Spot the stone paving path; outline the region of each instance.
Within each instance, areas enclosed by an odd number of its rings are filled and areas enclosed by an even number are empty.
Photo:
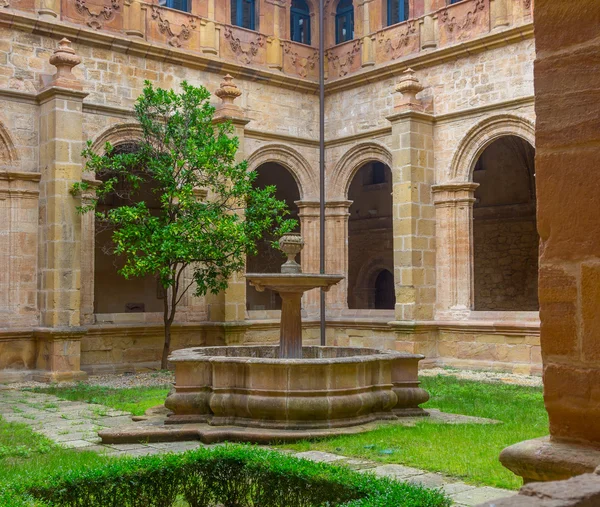
[[[171,452],[182,452],[202,446],[201,442],[187,442],[102,445],[97,433],[100,429],[131,425],[131,414],[99,405],[66,401],[51,395],[8,389],[0,389],[0,415],[5,421],[27,424],[34,430],[64,447],[98,452],[118,456],[139,456]],[[348,466],[360,472],[369,472],[403,481],[422,484],[432,488],[440,488],[453,499],[457,507],[469,507],[500,498],[515,495],[517,492],[489,487],[476,487],[443,475],[401,465],[378,463],[329,453],[314,451],[298,453],[283,451],[297,457],[319,462],[333,463]]]

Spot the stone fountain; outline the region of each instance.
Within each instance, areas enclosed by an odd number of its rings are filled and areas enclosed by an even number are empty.
[[[404,416],[428,415],[418,406],[430,397],[418,384],[418,362],[425,356],[375,349],[343,347],[302,346],[301,298],[306,291],[316,288],[328,289],[343,279],[341,275],[303,274],[294,259],[304,246],[300,234],[288,234],[280,239],[280,247],[288,257],[280,273],[246,274],[248,281],[259,290],[270,289],[279,293],[283,303],[282,308],[279,346],[234,346],[189,348],[173,352],[169,359],[175,367],[175,391],[167,398],[165,406],[172,412],[165,422],[169,425],[186,424],[190,426],[200,423],[210,426],[238,428],[220,433],[223,438],[252,441],[267,441],[271,439],[291,440],[339,433],[341,429],[353,427],[380,420],[392,420]]]

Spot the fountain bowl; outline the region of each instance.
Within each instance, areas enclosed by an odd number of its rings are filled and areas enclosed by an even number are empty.
[[[418,406],[428,400],[429,394],[418,385],[418,362],[425,356],[397,352],[364,348],[306,346],[302,348],[302,357],[293,359],[280,358],[279,346],[227,346],[191,348],[176,351],[168,358],[175,367],[175,390],[167,399],[165,405],[172,413],[167,419],[167,424],[204,423],[214,426],[237,426],[278,430],[308,430],[352,427],[379,420],[391,420],[405,416],[428,415]]]

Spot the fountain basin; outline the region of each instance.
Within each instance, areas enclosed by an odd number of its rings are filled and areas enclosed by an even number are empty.
[[[404,416],[427,415],[418,405],[428,400],[429,394],[418,385],[418,362],[425,356],[364,348],[308,346],[302,348],[302,357],[293,359],[279,358],[280,346],[229,346],[193,348],[176,351],[168,358],[175,366],[175,392],[168,397],[165,404],[173,413],[167,420],[167,424],[201,422],[216,426],[241,426],[282,430],[295,430],[337,428],[354,426],[378,420],[389,420]]]

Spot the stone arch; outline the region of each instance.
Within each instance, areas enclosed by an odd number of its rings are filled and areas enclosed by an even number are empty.
[[[108,128],[101,133],[92,144],[92,150],[99,155],[104,154],[105,148],[107,142],[114,146],[128,142],[139,142],[142,138],[143,133],[140,124],[132,122],[130,123],[119,123]]]
[[[463,138],[452,159],[450,176],[452,181],[459,182],[468,182],[472,181],[475,164],[482,153],[492,142],[503,136],[512,135],[523,138],[535,148],[535,126],[533,122],[523,117],[511,114],[493,115],[481,121],[471,128]]]
[[[370,294],[352,294],[355,299],[352,303],[349,300],[349,305],[357,306],[358,299],[361,299],[362,303],[360,306],[373,309],[375,302],[375,288],[377,277],[384,271],[388,271],[393,278],[394,274],[394,266],[387,262],[382,257],[378,256],[362,266],[356,278],[356,287],[362,288],[364,290],[369,288]]]
[[[392,164],[392,156],[388,149],[383,145],[377,142],[369,141],[354,146],[347,151],[340,159],[335,166],[328,185],[328,200],[343,200],[347,199],[348,193],[352,180],[359,169],[369,162],[380,162],[385,163],[391,170]]]
[[[10,134],[3,122],[0,121],[0,167],[4,166],[14,168],[18,165],[19,161],[18,153],[15,147]]]
[[[312,168],[304,156],[294,149],[282,144],[270,144],[259,148],[247,158],[249,170],[254,171],[264,163],[273,162],[279,164],[288,169],[294,178],[299,188],[301,200],[313,199],[318,198],[318,185]]]

